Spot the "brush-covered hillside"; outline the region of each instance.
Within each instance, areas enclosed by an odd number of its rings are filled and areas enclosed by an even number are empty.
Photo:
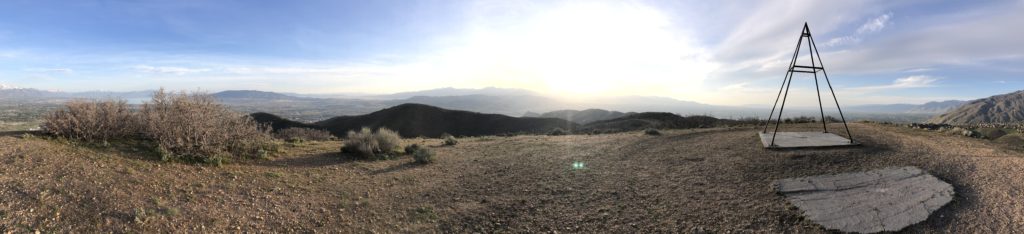
[[[1002,123],[1017,123],[1024,122],[1024,90],[971,101],[966,103],[961,106],[943,114],[930,119],[928,122],[958,125],[971,124]]]
[[[340,137],[350,130],[357,130],[363,127],[377,128],[384,127],[395,130],[404,137],[438,137],[445,133],[461,136],[495,135],[513,133],[545,133],[556,128],[567,129],[577,129],[579,125],[562,119],[546,118],[519,118],[496,114],[488,114],[456,110],[450,110],[422,104],[402,104],[365,115],[351,116],[341,116],[314,123]]]
[[[553,111],[541,114],[537,117],[550,118],[556,118],[570,121],[581,124],[586,124],[598,121],[618,118],[633,114],[633,112],[625,113],[617,111],[612,111],[600,109],[587,109],[583,110],[563,110]]]

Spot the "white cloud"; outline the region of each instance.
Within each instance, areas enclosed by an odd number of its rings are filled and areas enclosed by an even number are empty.
[[[886,27],[889,23],[890,18],[892,17],[892,13],[887,13],[873,19],[867,22],[857,29],[857,33],[860,34],[871,33],[879,31]]]
[[[860,44],[855,49],[836,51],[823,51],[822,55],[833,69],[856,74],[874,74],[888,72],[897,72],[921,68],[954,66],[977,66],[996,61],[1021,61],[1019,56],[1024,55],[1024,47],[1020,46],[1020,41],[1024,41],[1024,30],[1009,30],[1011,22],[1024,22],[1024,14],[1019,14],[1024,8],[1024,4],[997,4],[950,14],[919,17],[920,21],[938,22],[912,29],[887,34],[869,42]],[[1015,69],[1016,65],[1004,65],[985,68],[989,70],[1000,69]]]
[[[896,79],[890,84],[886,85],[870,86],[857,87],[846,89],[854,93],[862,93],[897,89],[920,88],[933,87],[933,84],[939,79],[934,77],[923,75],[915,75]]]
[[[881,30],[890,24],[889,21],[893,13],[887,13],[867,21],[857,29],[855,35],[851,35],[843,36],[831,39],[824,43],[823,42],[823,46],[828,47],[857,44],[861,42],[864,35],[870,33],[877,32]]]
[[[822,44],[824,45],[822,46],[832,47],[834,46],[847,45],[859,43],[861,40],[861,38],[853,36],[842,36],[844,37],[839,37],[831,39]]]
[[[938,79],[929,76],[923,75],[916,75],[914,76],[910,76],[902,78],[896,79],[890,87],[893,88],[913,88],[926,87],[930,87],[932,83]]]
[[[210,69],[202,68],[192,68],[169,66],[156,66],[142,65],[138,65],[133,67],[137,71],[153,73],[162,73],[180,75],[188,74],[192,73],[205,72],[210,71]]]
[[[34,72],[53,73],[57,73],[70,74],[74,72],[73,69],[67,68],[35,68],[31,69],[27,69],[27,71]]]

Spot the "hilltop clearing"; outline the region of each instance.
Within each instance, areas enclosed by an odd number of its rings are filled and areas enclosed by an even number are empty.
[[[1024,192],[1024,160],[1019,153],[982,140],[886,125],[851,124],[851,130],[865,146],[848,148],[776,151],[761,149],[754,127],[662,131],[662,136],[648,136],[638,132],[593,135],[486,137],[462,138],[457,146],[440,147],[440,139],[408,139],[437,151],[435,164],[415,165],[409,157],[383,161],[352,161],[337,154],[341,141],[314,142],[285,147],[285,154],[268,160],[241,161],[217,167],[161,162],[128,146],[93,148],[15,134],[0,137],[0,224],[0,230],[18,232],[226,232],[249,231],[294,232],[582,232],[694,232],[698,231],[825,232],[818,226],[801,218],[800,213],[769,187],[772,180],[802,176],[859,171],[898,166],[916,166],[955,186],[956,198],[925,221],[905,229],[911,232],[1008,232],[1024,229],[1024,204],[1019,202],[1019,193]],[[806,124],[796,128],[816,129],[816,124]]]

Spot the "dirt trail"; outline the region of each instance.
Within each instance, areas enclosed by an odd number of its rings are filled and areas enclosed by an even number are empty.
[[[926,221],[908,228],[908,232],[1007,232],[1024,229],[1024,204],[1017,201],[1024,189],[1024,159],[1017,153],[980,140],[889,126],[854,124],[851,130],[865,146],[850,148],[774,151],[762,149],[753,128],[665,131],[663,136],[646,136],[637,132],[601,135],[488,137],[462,139],[456,147],[436,147],[438,163],[422,166],[412,164],[409,158],[375,162],[343,160],[336,152],[340,142],[322,142],[287,148],[289,153],[273,160],[236,163],[219,168],[159,162],[127,152],[84,148],[48,140],[0,136],[0,231],[109,232],[212,231],[371,232],[650,232],[734,231],[777,232],[823,232],[819,226],[801,219],[799,213],[768,187],[772,179],[867,170],[893,166],[917,166],[954,185],[958,197]],[[423,140],[426,145],[441,145],[437,140]],[[573,163],[582,163],[583,168],[573,168]]]

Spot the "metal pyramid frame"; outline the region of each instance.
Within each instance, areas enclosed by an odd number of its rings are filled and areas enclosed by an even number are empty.
[[[803,29],[790,63],[771,112],[763,130],[760,134],[763,143],[766,148],[785,148],[818,147],[836,146],[857,145],[854,141],[836,96],[821,60],[820,55],[811,34],[807,23],[805,22]],[[814,77],[823,129],[821,133],[784,132],[782,137],[789,142],[785,145],[779,145],[777,141],[779,136],[779,127],[782,121],[782,115],[794,73],[812,73]],[[833,134],[828,132],[827,124],[822,103],[818,78],[818,71],[821,72],[832,95],[849,139]],[[811,62],[810,66],[796,64],[805,37],[807,41],[807,48]],[[774,129],[769,141],[767,132],[772,120],[776,115],[775,109],[779,106]],[[782,102],[779,104],[780,96]]]

